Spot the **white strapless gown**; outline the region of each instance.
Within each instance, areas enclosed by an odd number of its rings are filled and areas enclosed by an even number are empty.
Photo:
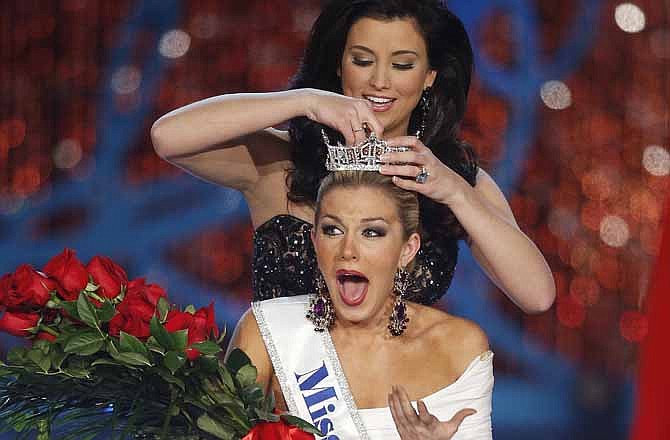
[[[493,355],[492,351],[487,351],[474,359],[459,378],[452,384],[422,399],[426,405],[429,412],[442,421],[449,420],[458,411],[465,408],[475,409],[478,413],[466,417],[456,433],[451,440],[492,440],[491,417],[491,400],[494,381],[493,372]],[[389,407],[384,408],[359,409],[358,412],[365,426],[371,440],[400,440]]]

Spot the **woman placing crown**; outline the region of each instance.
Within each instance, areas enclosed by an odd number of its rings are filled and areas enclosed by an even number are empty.
[[[419,194],[423,238],[407,293],[408,299],[430,305],[442,296],[452,280],[460,239],[465,239],[483,269],[514,303],[527,313],[546,311],[554,301],[555,291],[553,279],[545,260],[531,240],[518,227],[507,202],[495,182],[478,166],[472,149],[456,137],[465,109],[471,75],[473,54],[463,23],[436,0],[336,0],[329,2],[314,25],[300,70],[294,79],[291,90],[281,92],[222,95],[194,103],[162,116],[152,127],[153,146],[161,157],[205,180],[240,190],[248,203],[255,231],[253,284],[255,300],[310,293],[315,290],[315,254],[309,236],[314,220],[317,187],[326,174],[323,136],[350,146],[366,142],[366,127],[393,147],[406,147],[408,151],[392,151],[382,157],[381,174],[393,176],[394,185]],[[289,120],[289,132],[271,128]]]
[[[491,396],[493,385],[492,355],[485,335],[476,324],[429,307],[404,301],[409,278],[407,274],[420,247],[419,208],[416,193],[398,188],[389,177],[367,170],[367,160],[350,159],[336,168],[355,171],[336,171],[323,179],[316,201],[315,225],[311,234],[318,262],[318,290],[315,294],[271,299],[253,303],[251,311],[242,317],[234,333],[229,349],[239,347],[247,353],[258,370],[258,380],[267,392],[273,391],[279,408],[310,421],[322,431],[324,439],[405,440],[491,440]]]

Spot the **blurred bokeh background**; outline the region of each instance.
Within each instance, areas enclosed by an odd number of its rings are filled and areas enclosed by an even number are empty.
[[[539,245],[553,270],[559,293],[554,308],[538,316],[525,316],[485,279],[464,247],[455,280],[440,306],[478,322],[488,332],[495,354],[494,431],[496,440],[551,439],[625,439],[632,419],[639,345],[647,333],[645,294],[658,249],[662,210],[670,172],[670,3],[664,0],[472,0],[448,2],[468,27],[476,53],[476,75],[462,134],[479,152],[483,166],[502,186],[524,231]],[[143,276],[166,287],[173,301],[205,305],[214,297],[219,321],[231,327],[250,301],[251,224],[241,194],[201,182],[158,159],[152,149],[148,131],[155,118],[181,105],[216,94],[284,89],[299,62],[309,28],[321,8],[317,0],[7,0],[0,2],[0,273],[12,271],[23,262],[39,267],[65,247],[74,248],[84,263],[96,254],[109,255],[125,267],[131,277]],[[18,342],[12,338],[1,338],[0,352]]]

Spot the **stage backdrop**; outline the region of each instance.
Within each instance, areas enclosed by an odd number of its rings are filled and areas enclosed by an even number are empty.
[[[478,150],[483,168],[494,176],[508,197],[522,229],[538,244],[553,270],[559,292],[555,307],[539,316],[524,316],[478,271],[466,249],[462,251],[455,282],[440,306],[479,322],[487,332],[497,359],[493,418],[495,439],[625,439],[631,422],[638,345],[647,334],[646,291],[658,248],[663,201],[667,192],[669,172],[670,28],[667,0],[472,0],[451,2],[451,7],[467,23],[476,53],[476,74],[462,135]],[[114,0],[12,0],[0,2],[0,272],[6,273],[25,261],[39,267],[65,247],[74,248],[83,261],[97,254],[108,255],[125,266],[132,277],[143,276],[166,287],[173,300],[206,305],[214,297],[220,323],[232,326],[250,300],[251,225],[240,193],[201,182],[161,161],[152,150],[148,132],[155,118],[181,105],[216,94],[284,89],[298,64],[308,31],[321,6],[316,0]],[[3,351],[18,341],[5,337],[1,341]]]

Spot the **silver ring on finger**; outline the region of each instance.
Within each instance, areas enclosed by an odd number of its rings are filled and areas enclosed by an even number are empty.
[[[422,166],[421,169],[420,173],[416,175],[415,180],[417,183],[421,184],[425,184],[427,181],[430,174],[427,170],[425,166]]]

